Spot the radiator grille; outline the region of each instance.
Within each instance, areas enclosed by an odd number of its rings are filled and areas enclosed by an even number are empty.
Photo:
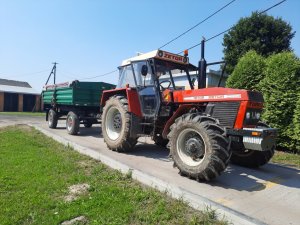
[[[213,117],[219,120],[221,126],[228,127],[232,127],[234,126],[237,114],[240,104],[239,102],[222,102],[218,103],[215,103],[215,104],[212,111],[212,117]]]

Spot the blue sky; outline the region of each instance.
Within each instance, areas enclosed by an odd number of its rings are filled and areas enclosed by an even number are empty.
[[[36,90],[40,91],[50,72],[54,61],[58,62],[57,69],[57,83],[76,79],[80,80],[87,77],[97,76],[116,69],[120,64],[122,60],[133,56],[138,52],[147,52],[158,48],[168,41],[197,23],[230,1],[228,0],[214,0],[210,1],[198,0],[132,0],[128,1],[112,0],[53,0],[49,1],[43,0],[0,0],[0,78],[20,80],[29,82]],[[163,49],[172,52],[177,53],[201,41],[202,36],[208,38],[232,26],[242,17],[251,15],[252,11],[266,9],[280,0],[236,0],[233,4],[178,40]],[[281,5],[267,12],[275,17],[280,17],[291,24],[296,34],[292,41],[292,46],[297,56],[300,56],[300,0],[288,0]],[[223,55],[222,48],[223,35],[207,43],[206,48],[206,58],[208,62],[221,60]],[[89,80],[92,81],[102,81],[116,83],[118,78],[118,72],[106,76]],[[200,50],[198,46],[189,52],[190,62],[196,64],[200,56]]]

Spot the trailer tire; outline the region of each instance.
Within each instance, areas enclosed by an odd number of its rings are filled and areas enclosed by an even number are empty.
[[[234,164],[245,167],[254,168],[256,168],[264,165],[268,163],[269,161],[273,156],[275,152],[275,144],[270,151],[257,151],[253,150],[245,149],[243,144],[235,144],[233,143],[232,147],[231,145],[232,151],[232,155],[230,161]],[[269,126],[262,122],[258,122],[258,127],[264,128],[268,128]]]
[[[105,142],[110,150],[121,152],[125,152],[131,150],[136,145],[137,141],[137,137],[131,137],[130,134],[132,116],[130,112],[128,112],[128,100],[124,96],[116,95],[107,100],[103,109],[102,120],[102,134]]]
[[[58,120],[58,116],[55,110],[51,109],[50,109],[48,113],[48,124],[49,128],[54,129],[57,127]]]
[[[66,128],[69,134],[74,135],[78,134],[80,125],[80,122],[77,114],[71,111],[70,111],[67,116],[66,123]]]
[[[225,170],[228,164],[231,154],[229,143],[224,130],[219,124],[218,121],[211,117],[197,114],[188,113],[176,119],[174,124],[171,126],[171,130],[168,136],[170,143],[170,149],[171,155],[174,161],[174,166],[178,168],[180,174],[199,181],[202,180],[208,181],[215,178],[220,175],[221,172]]]

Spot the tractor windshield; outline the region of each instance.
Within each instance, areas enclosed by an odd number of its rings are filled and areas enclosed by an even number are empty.
[[[155,63],[155,73],[158,78],[161,87],[165,89],[170,89],[175,90],[184,89],[187,85],[190,89],[191,80],[190,82],[190,77],[188,71],[190,68],[186,65],[165,61],[160,60],[156,60]]]

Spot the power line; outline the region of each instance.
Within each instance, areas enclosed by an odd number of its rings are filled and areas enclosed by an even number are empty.
[[[36,71],[38,72],[27,73],[20,75],[15,75],[17,76],[12,75],[8,75],[0,74],[3,76],[11,78],[25,77],[33,75],[38,74],[45,72],[47,72],[50,70],[48,69],[44,69],[46,70]]]
[[[166,46],[174,41],[178,39],[189,32],[194,29],[198,26],[200,25],[215,15],[219,12],[226,8],[227,7],[231,4],[237,0],[233,0],[231,1],[213,13],[198,23],[187,30],[176,37],[169,41],[165,44],[158,48],[160,49]]]
[[[272,9],[277,6],[282,4],[284,2],[288,0],[283,0],[279,2],[264,10],[258,13],[258,15],[260,15]],[[213,36],[205,40],[205,42],[207,42],[227,32],[233,28],[235,26],[231,26],[230,28]],[[201,43],[201,42],[192,46],[187,49],[188,50],[192,49],[200,45]],[[184,52],[184,51],[179,52],[181,53],[177,53],[180,54]]]
[[[118,69],[115,70],[107,73],[106,73],[96,76],[93,77],[81,78],[81,80],[85,80],[92,79],[100,77],[106,76],[118,71]]]

